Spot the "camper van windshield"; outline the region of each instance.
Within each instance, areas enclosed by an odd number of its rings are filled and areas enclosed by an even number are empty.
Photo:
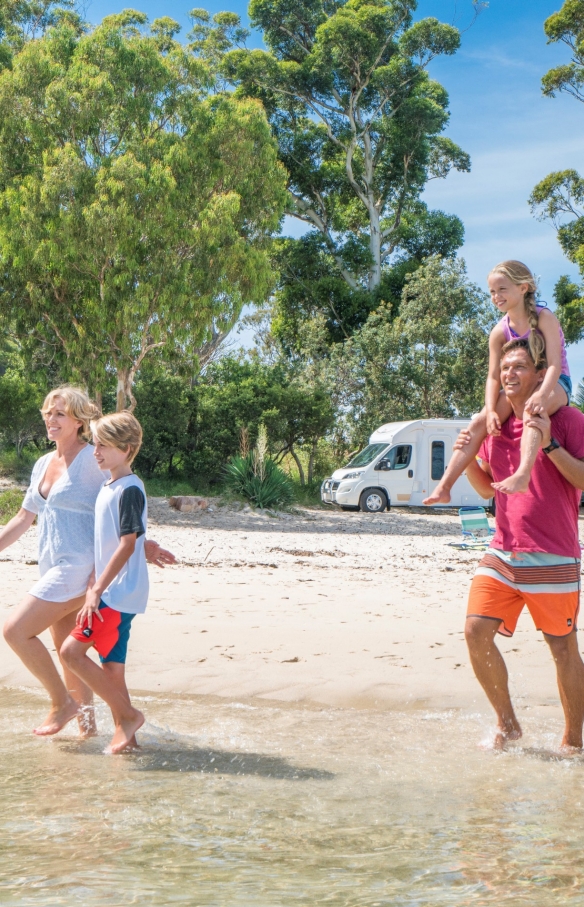
[[[347,464],[345,468],[352,467],[363,467],[369,465],[381,452],[387,448],[387,444],[370,444],[358,454]]]

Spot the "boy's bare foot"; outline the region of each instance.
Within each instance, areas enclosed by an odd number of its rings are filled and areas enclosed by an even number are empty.
[[[529,475],[525,476],[519,473],[516,473],[501,482],[497,482],[493,483],[493,487],[500,492],[506,494],[513,494],[518,493],[523,494],[527,492],[529,487]]]
[[[120,753],[136,744],[135,737],[135,733],[143,724],[145,720],[144,715],[138,710],[133,710],[133,717],[121,720],[116,727],[114,734],[109,746],[104,750],[108,754],[116,754]]]
[[[94,706],[80,706],[77,715],[80,737],[84,739],[97,736],[97,728],[95,716],[95,710]]]
[[[439,484],[429,496],[422,501],[423,505],[445,504],[450,503],[451,499],[450,489],[443,487]]]
[[[47,717],[42,724],[33,730],[33,733],[38,736],[49,736],[58,733],[78,713],[79,707],[77,702],[73,699],[69,698],[65,705],[59,708],[52,708]]]

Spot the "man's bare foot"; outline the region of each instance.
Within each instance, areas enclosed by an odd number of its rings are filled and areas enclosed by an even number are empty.
[[[135,744],[135,733],[143,724],[145,720],[144,715],[138,710],[133,710],[133,717],[124,719],[116,726],[114,734],[109,746],[104,750],[108,754],[118,754],[129,748]]]
[[[563,757],[573,757],[582,756],[583,752],[582,746],[576,746],[565,743],[563,740],[558,750],[559,755]]]
[[[79,736],[84,739],[94,737],[98,734],[95,716],[95,710],[94,706],[84,705],[86,706],[80,706],[77,714],[77,718],[79,727]]]
[[[515,473],[515,474],[500,482],[493,483],[493,487],[500,492],[506,494],[513,494],[518,493],[523,494],[528,491],[530,478],[529,475],[525,476],[519,473]]]
[[[58,733],[77,714],[79,707],[77,702],[73,699],[69,698],[65,705],[59,708],[52,708],[47,717],[41,725],[33,730],[33,733],[38,736],[49,736]]]
[[[492,748],[497,751],[504,751],[507,743],[518,740],[522,737],[522,730],[518,725],[517,728],[509,730],[504,730],[498,727],[496,730],[493,741]]]
[[[422,504],[428,506],[436,504],[445,504],[450,503],[451,499],[450,489],[443,487],[439,484],[429,496],[423,500]]]

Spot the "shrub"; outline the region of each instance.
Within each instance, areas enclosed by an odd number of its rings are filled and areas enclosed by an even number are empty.
[[[226,484],[233,491],[242,495],[255,504],[263,508],[291,503],[294,498],[294,489],[290,480],[286,475],[267,455],[267,433],[264,425],[260,425],[256,447],[251,453],[234,457],[226,468]]]
[[[0,493],[0,525],[4,525],[13,517],[17,514],[21,506],[24,497],[23,492],[17,489],[10,489]]]

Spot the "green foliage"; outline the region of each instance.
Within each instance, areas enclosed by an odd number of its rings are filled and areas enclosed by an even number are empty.
[[[536,185],[530,198],[531,209],[539,219],[551,221],[556,228],[559,242],[568,259],[578,265],[580,274],[584,276],[584,180],[576,170],[570,169],[551,173]],[[544,27],[549,43],[563,42],[569,49],[572,58],[570,63],[550,70],[542,79],[543,94],[554,98],[557,92],[563,92],[571,95],[580,101],[584,101],[584,0],[564,0],[561,9],[546,20]],[[576,342],[584,337],[584,302],[582,291],[565,276],[559,279],[555,289],[558,317],[568,343]]]
[[[235,456],[226,468],[225,473],[227,487],[234,492],[242,495],[256,505],[263,508],[289,504],[294,500],[294,491],[292,483],[286,474],[267,455],[268,441],[265,427],[262,423],[259,427],[257,443],[254,451],[243,456]]]
[[[17,489],[10,489],[0,493],[0,525],[4,525],[16,515],[21,507],[23,499],[23,492]]]
[[[159,19],[148,30],[146,15],[129,10],[106,18],[91,34],[82,34],[67,20],[59,21],[44,37],[25,46],[0,76],[0,277],[2,312],[14,320],[20,334],[45,347],[58,361],[63,374],[100,391],[112,371],[118,379],[118,409],[133,402],[132,383],[144,359],[158,349],[168,357],[181,357],[204,341],[213,328],[229,330],[245,303],[265,299],[274,281],[268,256],[270,235],[277,229],[285,202],[285,179],[263,110],[257,101],[216,93],[211,69],[173,38],[178,26],[171,19]]]
[[[569,280],[568,276],[564,275],[559,278],[554,289],[554,298],[557,307],[555,313],[559,320],[567,343],[577,342],[584,337],[584,300],[581,296],[581,288]]]
[[[544,27],[549,43],[563,42],[569,49],[572,57],[570,63],[556,67],[548,71],[542,80],[542,89],[544,94],[550,97],[555,97],[557,92],[566,92],[580,101],[584,101],[584,0],[565,0],[561,8],[546,20]]]
[[[187,381],[160,368],[143,370],[135,387],[135,394],[137,402],[137,412],[143,431],[143,444],[136,460],[136,467],[142,477],[151,478],[158,473],[162,473],[172,478],[176,476],[190,450],[191,438],[193,432],[197,409],[197,394]]]
[[[468,416],[482,408],[484,397],[484,384],[488,361],[488,333],[495,321],[495,313],[488,297],[468,281],[462,261],[442,261],[435,256],[417,270],[406,282],[400,314],[395,320],[385,306],[381,306],[341,349],[335,350],[332,361],[341,374],[346,388],[345,407],[352,412],[353,421],[347,436],[354,445],[363,443],[372,430],[386,422],[422,418]]]
[[[304,468],[297,458],[297,447],[316,447],[320,439],[333,427],[335,412],[329,395],[323,387],[295,379],[281,363],[272,366],[258,362],[241,362],[229,356],[210,368],[198,388],[198,401],[197,425],[192,454],[188,462],[191,472],[219,476],[224,463],[238,450],[242,427],[249,432],[251,443],[255,442],[260,423],[265,424],[272,439],[272,451],[277,458],[290,453],[298,464],[301,483],[304,483]]]
[[[24,445],[34,439],[42,439],[45,435],[44,425],[40,413],[40,409],[43,399],[43,395],[37,386],[24,378],[22,374],[14,370],[7,370],[0,378],[0,436],[4,442],[15,446],[18,456],[20,456]]]
[[[294,349],[298,323],[309,313],[326,315],[331,342],[348,337],[382,301],[390,301],[388,290],[401,291],[394,278],[386,285],[387,271],[404,257],[416,260],[412,267],[400,269],[402,274],[416,267],[422,254],[452,254],[462,242],[462,226],[459,220],[428,209],[418,200],[429,178],[444,178],[452,169],[469,170],[469,156],[441,134],[448,120],[446,91],[425,72],[436,55],[452,55],[459,47],[459,31],[432,18],[413,22],[416,0],[350,0],[332,3],[323,0],[252,0],[249,8],[252,25],[262,30],[267,50],[234,49],[224,54],[223,73],[237,88],[238,94],[259,98],[265,106],[287,172],[290,214],[313,229],[305,239],[281,242],[278,261],[281,276],[276,308],[275,329],[288,349]],[[208,46],[211,54],[226,45],[219,27],[207,18],[197,31],[198,47]],[[427,237],[411,251],[413,236]]]

